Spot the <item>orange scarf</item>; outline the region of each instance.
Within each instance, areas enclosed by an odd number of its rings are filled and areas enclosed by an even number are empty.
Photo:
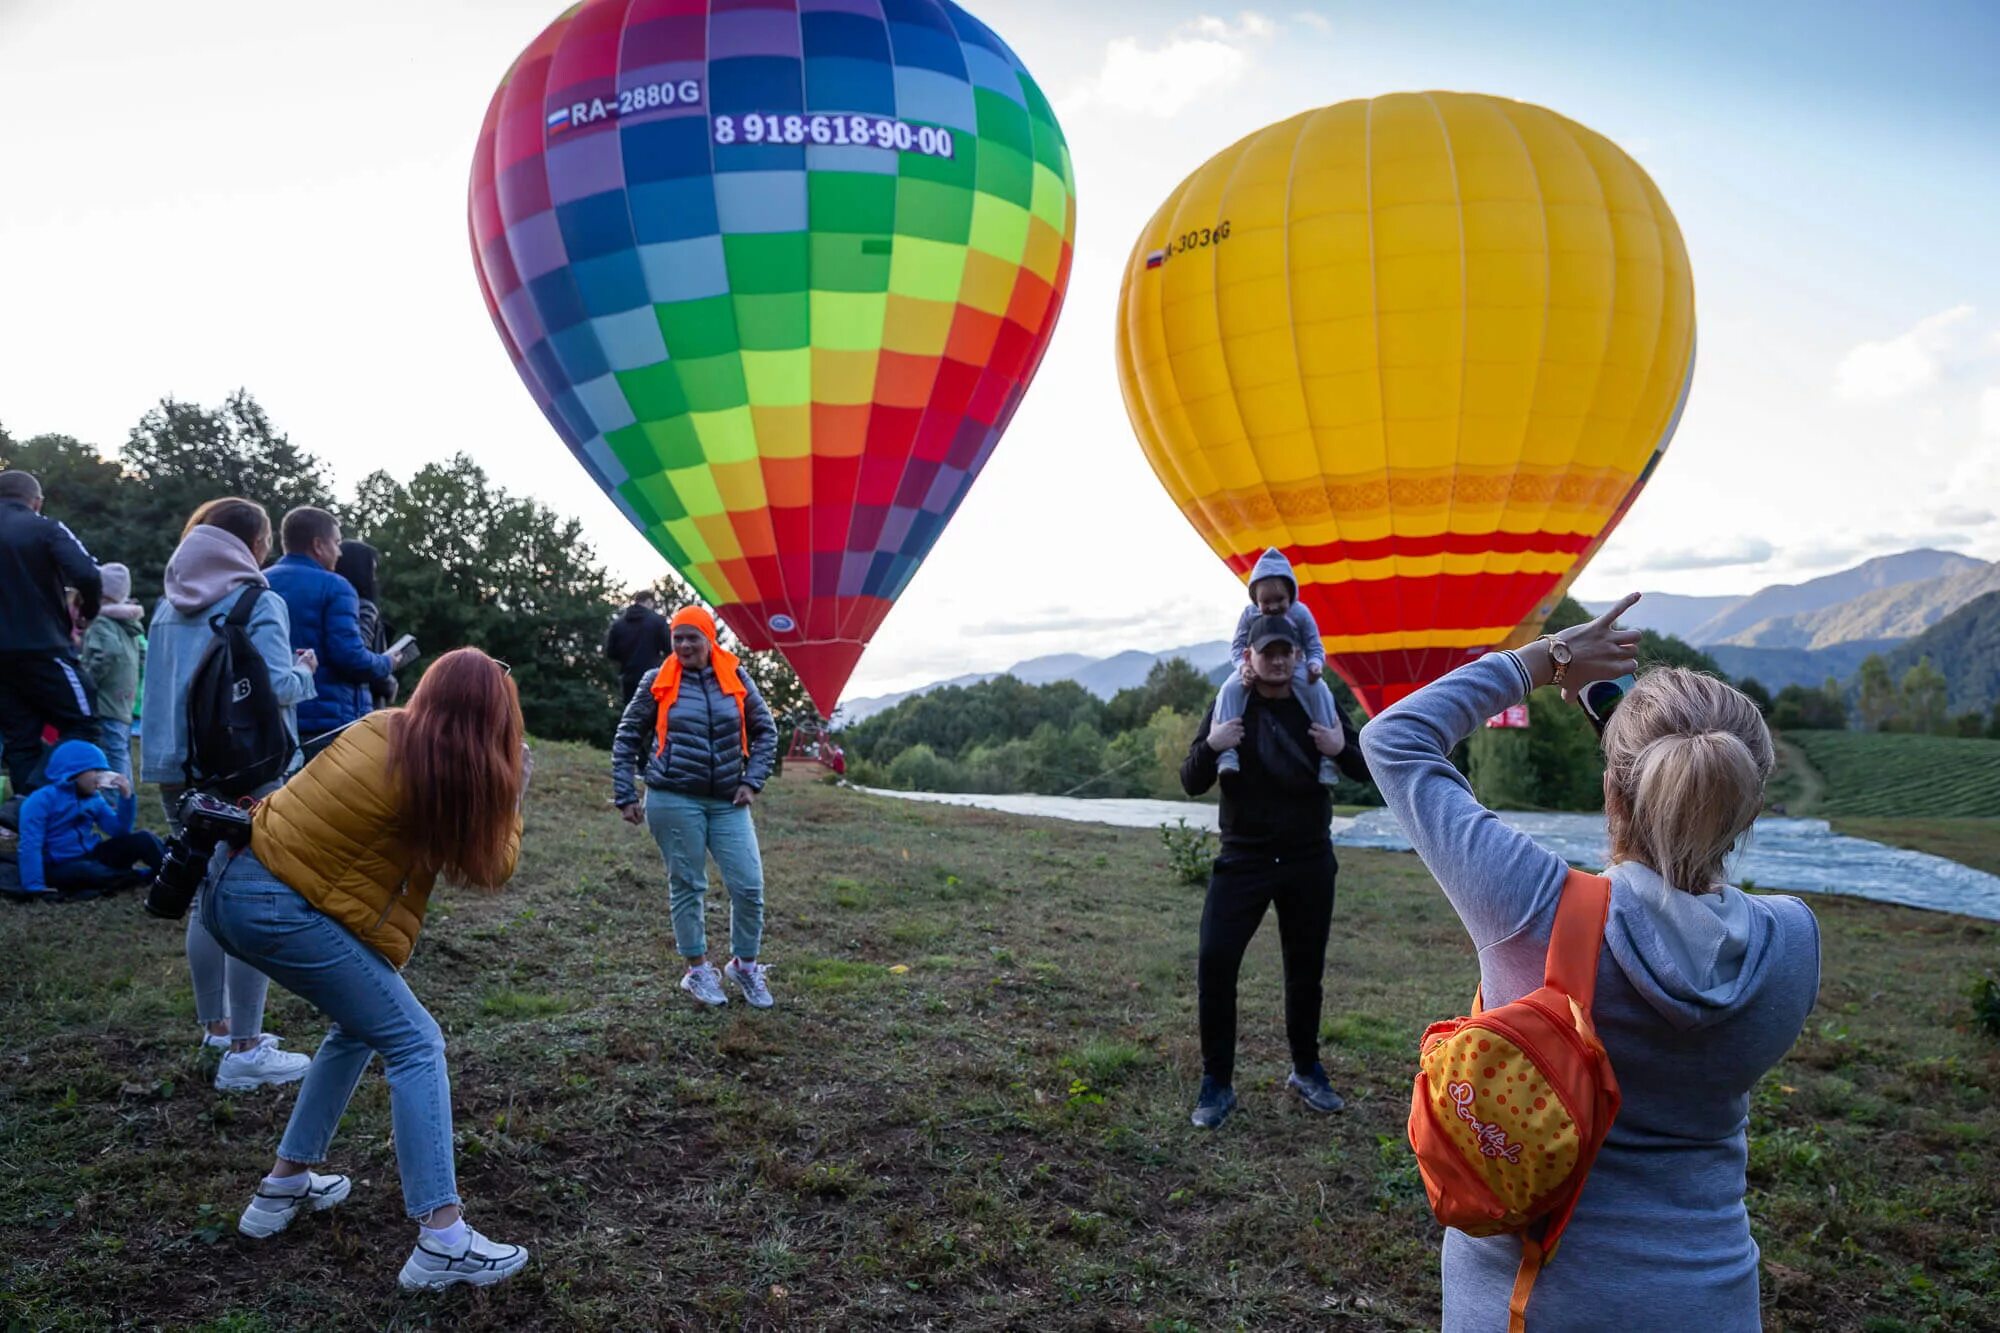
[[[709,642],[711,653],[710,664],[723,693],[735,699],[739,710],[739,724],[743,761],[747,769],[749,754],[747,735],[747,689],[740,671],[740,658],[719,645],[714,619],[708,611],[698,606],[689,606],[675,613],[670,622],[670,630],[691,626],[699,630]],[[651,692],[657,704],[657,754],[664,754],[668,748],[669,712],[680,693],[684,669],[677,654],[671,652],[655,677]]]

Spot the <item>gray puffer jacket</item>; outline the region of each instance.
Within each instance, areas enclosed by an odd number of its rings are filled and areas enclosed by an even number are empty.
[[[731,799],[740,785],[760,792],[773,771],[778,733],[768,708],[748,674],[738,669],[747,690],[745,708],[750,751],[746,765],[737,702],[722,690],[713,669],[684,677],[681,690],[668,714],[668,744],[662,752],[657,743],[658,704],[651,691],[658,671],[646,673],[623,713],[613,744],[614,802],[622,808],[640,800],[634,773],[642,767],[646,787],[687,795]]]

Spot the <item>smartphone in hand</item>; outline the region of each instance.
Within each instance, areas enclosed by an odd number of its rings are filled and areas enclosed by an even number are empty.
[[[387,653],[397,668],[410,664],[418,654],[416,642],[413,635],[405,634],[388,647]]]

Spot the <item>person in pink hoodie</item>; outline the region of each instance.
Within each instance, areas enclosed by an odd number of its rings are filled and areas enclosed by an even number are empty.
[[[165,595],[153,613],[149,637],[151,659],[144,690],[141,729],[141,777],[160,785],[170,824],[175,824],[186,778],[186,703],[193,677],[214,636],[210,618],[229,614],[242,596],[257,598],[247,624],[248,635],[269,668],[271,684],[296,742],[296,704],[313,695],[313,659],[291,648],[289,616],[283,599],[270,592],[261,565],[271,548],[272,526],[263,506],[233,497],[204,504],[190,523],[165,572]],[[217,1075],[217,1088],[234,1091],[302,1079],[310,1058],[277,1049],[276,1038],[260,1030],[269,979],[248,965],[228,957],[203,925],[198,898],[188,917],[186,949],[205,1044],[225,1051]]]

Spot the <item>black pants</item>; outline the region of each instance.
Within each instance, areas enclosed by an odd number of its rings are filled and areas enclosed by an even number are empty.
[[[26,793],[41,784],[44,727],[54,726],[62,740],[81,740],[99,744],[102,736],[93,712],[94,691],[77,658],[69,652],[0,653],[0,735],[4,735],[4,762],[15,793]]]
[[[1223,1086],[1232,1084],[1236,1042],[1238,977],[1243,956],[1271,905],[1276,905],[1284,967],[1286,1029],[1294,1067],[1304,1073],[1318,1061],[1318,1039],[1323,997],[1322,980],[1335,896],[1336,863],[1331,849],[1286,859],[1226,852],[1214,862],[1201,924],[1198,969],[1198,1006],[1204,1073]]]
[[[148,880],[151,874],[137,872],[136,867],[143,865],[150,872],[157,872],[164,858],[164,849],[160,839],[150,832],[140,831],[110,838],[98,844],[86,856],[70,860],[48,861],[44,867],[44,878],[51,888],[87,888],[108,889],[135,886]]]

